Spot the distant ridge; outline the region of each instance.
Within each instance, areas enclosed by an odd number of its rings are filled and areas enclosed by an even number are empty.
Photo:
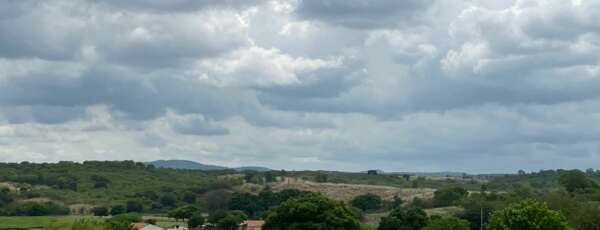
[[[230,168],[221,166],[213,165],[208,165],[199,163],[194,161],[184,160],[157,160],[155,161],[148,162],[145,164],[153,165],[158,168],[186,169],[193,170],[211,171],[231,169],[238,171],[256,171],[260,172],[271,171],[271,169],[263,167],[251,166],[247,166],[235,168]]]

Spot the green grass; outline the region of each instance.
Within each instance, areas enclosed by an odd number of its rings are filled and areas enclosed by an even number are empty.
[[[43,227],[51,225],[60,225],[62,224],[67,225],[72,224],[75,220],[82,219],[100,219],[95,217],[83,216],[34,216],[36,217],[28,216],[20,216],[18,217],[0,217],[0,230],[35,229],[43,229]]]

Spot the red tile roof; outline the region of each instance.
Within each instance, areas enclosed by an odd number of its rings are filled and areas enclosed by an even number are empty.
[[[239,225],[243,225],[249,227],[262,227],[264,225],[265,221],[261,220],[247,220],[243,222]]]
[[[144,223],[133,223],[132,225],[133,229],[134,229],[138,230],[143,228],[148,224]]]

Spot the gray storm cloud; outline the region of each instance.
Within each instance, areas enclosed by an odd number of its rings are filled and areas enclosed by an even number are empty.
[[[43,161],[105,159],[125,159],[144,160],[180,158],[230,166],[262,165],[274,168],[356,170],[376,168],[392,171],[459,170],[473,172],[499,172],[523,169],[595,167],[600,149],[600,25],[600,4],[594,1],[494,1],[451,0],[447,1],[302,0],[228,1],[125,1],[10,0],[0,3],[0,161]]]

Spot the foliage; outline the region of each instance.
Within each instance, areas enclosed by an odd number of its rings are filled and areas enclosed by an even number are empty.
[[[351,211],[343,204],[339,202],[331,200],[319,194],[308,194],[297,198],[293,198],[283,203],[272,210],[267,217],[265,225],[263,229],[268,230],[305,230],[335,229],[342,230],[356,230],[360,229],[360,225],[358,221],[353,215]]]
[[[288,200],[288,199],[301,196],[308,193],[293,189],[287,189],[280,192],[275,192],[268,190],[261,191],[258,195],[256,195],[249,193],[235,193],[231,198],[228,206],[230,210],[240,210],[245,212],[248,216],[253,217],[259,217],[266,211],[270,208]]]
[[[114,216],[106,221],[105,224],[107,230],[128,230],[132,228],[130,223],[139,222],[142,220],[142,216],[138,214],[134,213],[129,213],[125,214],[122,214]]]
[[[30,201],[28,202],[20,203],[15,206],[10,207],[5,211],[4,215],[23,216],[34,216],[55,215],[65,215],[69,214],[70,210],[63,205],[53,202],[36,202]]]
[[[241,179],[231,178],[218,178],[223,174],[233,172],[207,172],[191,170],[180,170],[149,167],[142,163],[130,161],[86,161],[82,163],[70,162],[48,163],[0,163],[0,181],[9,183],[17,187],[20,193],[10,195],[10,199],[5,199],[8,193],[0,191],[0,213],[4,213],[6,207],[23,199],[41,198],[48,200],[59,201],[65,205],[78,204],[95,204],[108,207],[118,204],[124,204],[133,198],[143,204],[147,211],[158,212],[165,212],[171,208],[188,203],[193,203],[193,197],[201,197],[202,193],[219,189],[228,189],[241,183]]]
[[[220,214],[218,217],[213,216],[214,219],[210,222],[217,223],[217,225],[218,229],[222,230],[226,230],[237,229],[238,226],[242,221],[247,219],[248,217],[244,212],[236,210],[232,211],[223,212],[221,216]]]
[[[318,173],[315,178],[315,181],[321,183],[328,182],[328,175],[324,173]]]
[[[201,214],[195,213],[197,214],[194,214],[190,217],[189,218],[187,223],[189,228],[195,228],[204,224],[205,220],[204,216],[201,215]]]
[[[351,201],[351,205],[364,211],[373,211],[378,210],[381,208],[382,200],[380,196],[373,194],[370,193],[366,194],[360,195],[356,197]]]
[[[198,212],[198,208],[195,207],[191,205],[187,205],[175,209],[169,212],[168,215],[169,217],[174,218],[177,220],[182,219],[188,219]]]
[[[113,217],[114,216],[125,213],[126,211],[126,207],[124,205],[118,204],[120,205],[115,205],[111,207],[110,213]]]
[[[443,188],[436,191],[435,190],[434,197],[434,205],[437,207],[441,207],[454,205],[455,203],[468,195],[468,191],[466,189],[459,187],[446,187],[448,188]]]
[[[525,230],[566,230],[571,229],[568,225],[565,217],[561,213],[549,209],[545,203],[538,202],[530,200],[525,200],[493,213],[490,222],[487,227],[487,229],[494,230],[510,230],[514,229]]]
[[[469,222],[465,220],[459,219],[454,217],[451,217],[447,218],[441,218],[432,220],[430,224],[422,230],[468,230],[470,229]]]
[[[103,176],[97,175],[92,175],[90,178],[90,180],[94,183],[93,188],[106,188],[110,184],[110,180],[107,178]]]
[[[382,218],[379,226],[378,230],[419,230],[427,226],[428,222],[427,214],[420,208],[415,206],[412,206],[407,208],[399,208],[392,210],[388,216]]]
[[[126,206],[126,211],[129,212],[142,212],[143,210],[143,206],[141,202],[134,200],[129,200],[131,201],[127,201]]]
[[[108,208],[101,206],[99,207],[94,207],[92,210],[92,211],[95,217],[96,216],[108,216],[109,212]]]
[[[591,203],[586,203],[581,205],[577,210],[576,214],[571,217],[571,222],[573,227],[578,230],[600,230],[600,206],[596,203],[597,204]]]
[[[585,173],[579,170],[570,170],[568,171],[564,171],[560,172],[559,177],[559,183],[564,186],[567,191],[572,192],[584,192],[591,188],[598,187],[594,182],[587,177]]]

